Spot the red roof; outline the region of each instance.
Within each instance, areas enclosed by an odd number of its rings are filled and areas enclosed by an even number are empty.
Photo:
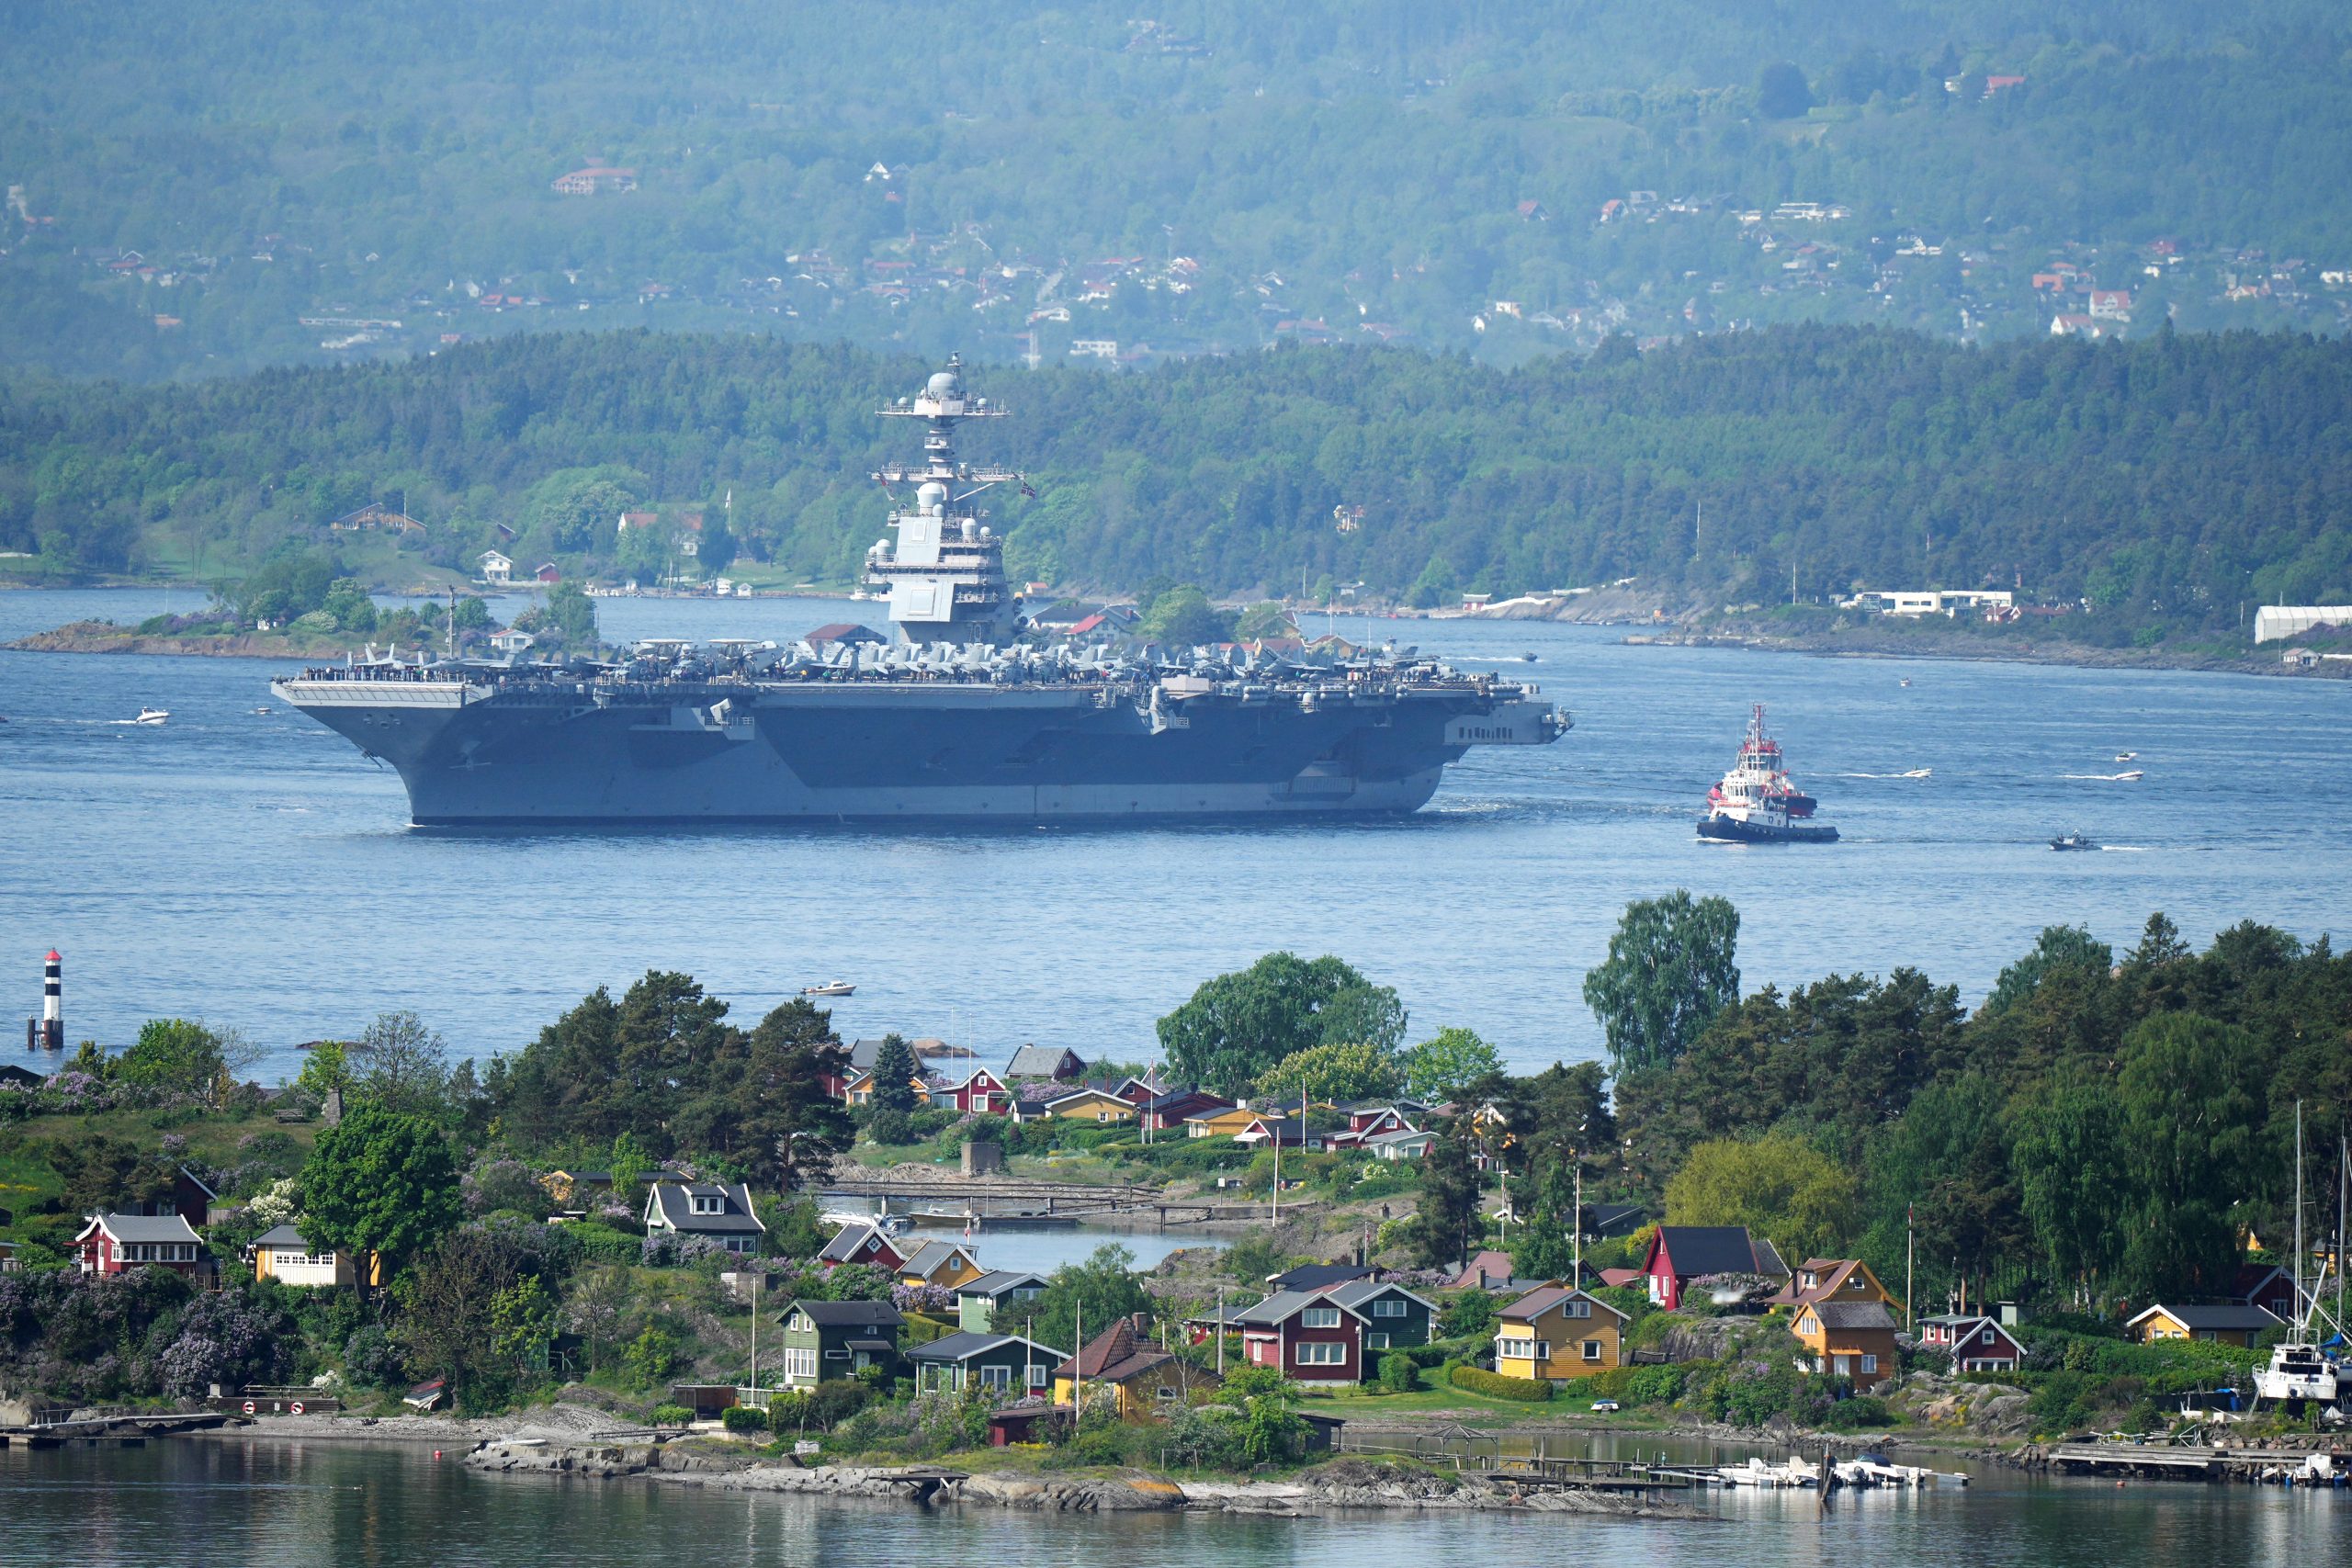
[[[62,963],[62,957],[58,951],[53,948],[46,954],[46,963]]]

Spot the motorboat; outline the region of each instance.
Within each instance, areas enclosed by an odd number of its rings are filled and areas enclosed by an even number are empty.
[[[2068,852],[2087,852],[2099,850],[2100,845],[2087,834],[2077,830],[2055,836],[2050,841],[2052,851]]]
[[[814,998],[851,997],[856,988],[854,983],[835,980],[824,984],[805,987],[800,989],[799,996]]]
[[[163,725],[171,717],[168,710],[147,706],[143,706],[135,718],[113,720],[113,724],[122,726],[158,727]]]

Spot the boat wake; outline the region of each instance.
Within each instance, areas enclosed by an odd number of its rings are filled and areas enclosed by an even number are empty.
[[[1849,772],[1839,775],[1852,779],[1875,780],[1923,780],[1932,776],[1932,768],[1921,768],[1904,772],[1888,773],[1878,773]]]
[[[2083,773],[2065,773],[2059,776],[2064,780],[2084,782],[2138,782],[2144,777],[2143,772],[2138,769],[2110,774]]]

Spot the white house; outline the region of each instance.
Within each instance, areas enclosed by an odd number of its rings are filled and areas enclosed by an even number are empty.
[[[489,584],[502,586],[511,584],[514,563],[510,558],[496,550],[484,551],[478,558],[482,580]]]

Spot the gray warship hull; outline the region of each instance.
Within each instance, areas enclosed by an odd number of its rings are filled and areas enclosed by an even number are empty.
[[[1433,795],[1444,767],[1474,744],[1546,744],[1566,726],[1547,704],[1469,683],[1355,692],[1341,681],[1310,691],[969,682],[503,682],[428,673],[371,680],[322,671],[274,683],[276,694],[399,773],[417,826],[927,821],[1087,821],[1414,812]]]

